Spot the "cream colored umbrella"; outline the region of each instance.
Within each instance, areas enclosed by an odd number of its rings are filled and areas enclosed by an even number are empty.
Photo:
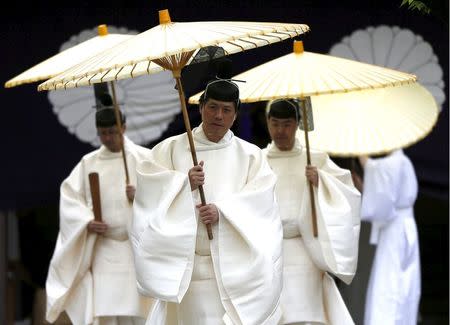
[[[293,53],[278,58],[233,77],[233,79],[244,80],[246,83],[239,83],[241,102],[253,102],[283,98],[301,98],[302,115],[307,116],[307,106],[311,106],[311,96],[329,94],[345,93],[365,89],[374,89],[392,86],[397,86],[415,82],[417,78],[413,75],[381,67],[326,55],[309,52],[305,52],[301,41],[294,41],[294,49]],[[314,236],[317,236],[317,223],[312,183],[309,187],[312,208],[313,230]],[[308,131],[306,131],[304,141],[307,151],[307,165],[311,164],[308,135]],[[198,103],[200,92],[189,99],[189,103]],[[308,118],[302,118],[303,129],[308,130]],[[335,123],[340,123],[340,119],[335,119]],[[336,109],[336,114],[340,112]]]
[[[426,136],[433,129],[439,114],[439,108],[433,96],[428,90],[418,83],[414,83],[393,87],[365,90],[349,93],[315,96],[311,97],[315,131],[309,133],[309,143],[312,148],[326,152],[334,156],[348,157],[364,155],[381,154],[412,145]],[[304,145],[304,132],[299,130],[298,137]]]
[[[103,24],[98,26],[98,36],[92,38],[57,54],[38,64],[32,67],[15,77],[5,83],[5,87],[9,88],[29,83],[45,80],[53,77],[63,72],[86,59],[122,42],[132,37],[132,35],[110,34],[108,32],[107,26]],[[129,179],[126,158],[124,154],[123,155],[127,184],[129,183]]]
[[[301,24],[257,22],[232,22],[220,21],[198,22],[171,22],[168,10],[160,10],[159,15],[161,24],[135,36],[129,40],[92,58],[56,77],[40,85],[38,90],[47,90],[78,87],[95,83],[136,77],[140,75],[154,73],[153,68],[161,66],[165,69],[173,71],[176,76],[181,70],[189,61],[194,53],[201,48],[212,45],[222,47],[226,55],[252,49],[295,37],[310,30],[307,25]]]
[[[29,83],[45,80],[53,77],[59,74],[94,55],[95,55],[132,37],[132,35],[113,34],[109,34],[106,25],[98,25],[98,36],[92,38],[57,54],[34,66],[28,69],[5,83],[5,88],[9,88]]]
[[[188,22],[182,23],[172,22],[168,10],[159,11],[160,24],[96,56],[89,59],[58,76],[40,85],[38,90],[65,89],[95,83],[136,77],[140,75],[153,73],[155,68],[163,68],[172,71],[176,81],[193,161],[194,165],[198,165],[181,79],[181,69],[188,64],[197,50],[209,46],[218,46],[224,49],[225,54],[231,54],[263,46],[297,36],[309,30],[309,26],[302,24],[272,23],[262,22],[229,22],[221,21],[199,22]],[[206,204],[203,188],[199,187],[202,204]],[[208,237],[212,238],[212,228],[208,227]]]
[[[92,38],[57,54],[38,64],[27,70],[5,83],[5,87],[8,88],[28,83],[45,80],[53,77],[61,73],[85,60],[106,50],[116,45],[133,37],[133,35],[109,34],[106,24],[98,25],[98,36]],[[126,156],[123,149],[123,139],[121,145],[127,186],[129,183],[129,176]],[[113,103],[117,117],[119,113],[117,104]],[[118,129],[122,128],[121,127],[120,119],[116,117]],[[113,83],[111,83],[112,92],[115,93],[115,88]],[[155,71],[161,71],[161,68],[155,67]]]
[[[356,90],[380,88],[416,82],[416,76],[387,68],[336,57],[304,51],[302,41],[294,41],[294,49],[293,53],[280,57],[235,76],[233,79],[244,80],[246,83],[239,83],[241,101],[247,103],[288,97],[295,98],[305,98],[310,96],[348,92]],[[198,103],[201,92],[188,99],[190,103]]]

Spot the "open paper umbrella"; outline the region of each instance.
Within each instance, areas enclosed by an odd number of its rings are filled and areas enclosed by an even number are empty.
[[[381,154],[412,145],[423,138],[431,131],[437,120],[439,112],[439,108],[432,94],[418,83],[414,83],[395,87],[365,90],[350,93],[316,96],[311,97],[315,127],[317,131],[309,133],[309,141],[312,148],[327,152],[334,156],[348,157],[364,155]],[[304,143],[303,131],[298,131],[300,141]]]
[[[92,38],[55,55],[32,67],[6,82],[4,86],[9,88],[24,84],[45,80],[49,79],[59,74],[94,55],[99,53],[132,37],[132,35],[114,34],[109,34],[106,25],[98,25],[98,36]]]
[[[98,25],[98,36],[92,38],[55,55],[27,70],[5,83],[5,87],[9,88],[20,85],[33,82],[40,81],[51,78],[63,72],[77,64],[114,46],[132,37],[132,35],[113,34],[109,34],[106,25]],[[129,183],[129,176],[126,157],[123,146],[123,139],[121,139],[122,157],[123,159],[127,186]],[[116,114],[117,125],[120,130],[121,127],[117,103],[114,103]],[[111,84],[112,91],[115,92],[114,84]]]
[[[193,161],[194,165],[198,164],[182,86],[180,78],[182,68],[188,64],[193,55],[198,49],[213,45],[222,47],[227,55],[263,46],[297,36],[309,30],[308,25],[298,24],[244,22],[227,22],[221,21],[176,23],[171,21],[168,10],[161,10],[159,14],[160,24],[70,69],[64,73],[40,85],[37,89],[42,90],[69,88],[101,82],[135,77],[140,75],[154,73],[154,67],[160,67],[172,71],[176,81]],[[202,204],[206,204],[203,188],[199,187]],[[208,237],[212,239],[212,231],[208,226]]]
[[[239,85],[240,91],[240,98],[242,102],[254,102],[282,98],[301,98],[302,116],[307,116],[306,108],[311,105],[310,96],[326,94],[344,93],[357,90],[372,89],[401,85],[415,82],[417,78],[413,75],[381,67],[321,54],[305,52],[301,41],[294,41],[294,52],[261,65],[238,75],[232,78],[247,81]],[[314,236],[317,236],[317,223],[312,183],[309,185],[312,209],[313,229]],[[307,152],[307,165],[311,164],[309,148],[308,131],[304,132]],[[198,103],[200,93],[190,98],[189,103]],[[308,130],[308,118],[302,118],[303,130]],[[339,124],[339,118],[334,122]]]

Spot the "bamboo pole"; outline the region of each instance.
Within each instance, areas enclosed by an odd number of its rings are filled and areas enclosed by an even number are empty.
[[[113,81],[110,82],[113,98],[113,103],[116,120],[116,125],[120,134],[119,133],[119,138],[124,165],[126,180],[126,185],[129,185],[129,175],[127,163],[126,155],[124,147],[123,135],[121,131],[122,129],[122,125],[120,117],[119,109],[117,101],[116,91],[115,89],[115,85]]]
[[[198,162],[195,149],[195,146],[192,133],[188,114],[186,106],[185,97],[181,81],[181,70],[173,70],[173,75],[176,81],[178,91],[182,108],[182,112],[185,126],[187,133],[191,154],[194,166],[198,165]],[[203,186],[199,186],[198,188],[200,195],[202,207],[206,205],[206,201]],[[209,240],[213,239],[211,224],[207,224],[206,226]]]
[[[100,193],[99,181],[99,177],[98,173],[94,172],[88,174],[89,178],[90,190],[92,200],[94,216],[94,220],[97,221],[102,222],[101,200]]]
[[[304,100],[301,101],[302,112],[303,112],[302,116],[302,120],[304,129],[306,149],[307,153],[307,165],[310,166],[311,164],[311,160],[309,143],[308,130],[308,125],[306,108],[306,104]],[[317,218],[315,204],[314,191],[312,182],[310,180],[309,185],[309,189],[311,205],[312,219],[313,233],[314,237],[317,237],[318,235]]]

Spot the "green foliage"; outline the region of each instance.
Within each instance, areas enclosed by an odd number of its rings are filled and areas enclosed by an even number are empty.
[[[402,2],[400,6],[404,6],[407,5],[409,10],[418,10],[418,11],[423,13],[430,14],[431,12],[431,10],[428,4],[424,3],[423,1],[415,0],[402,0]]]

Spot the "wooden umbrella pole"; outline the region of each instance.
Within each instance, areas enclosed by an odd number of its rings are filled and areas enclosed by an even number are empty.
[[[192,133],[188,114],[186,106],[185,97],[181,81],[181,70],[173,70],[173,75],[176,81],[178,91],[181,105],[184,122],[187,133],[190,148],[193,162],[194,166],[198,165],[194,142]],[[202,207],[206,205],[206,201],[203,186],[199,186],[198,188],[200,195]],[[210,224],[206,225],[209,240],[213,239],[212,229]]]
[[[126,185],[129,185],[129,175],[126,156],[124,145],[123,136],[122,132],[121,134],[122,126],[117,99],[116,94],[115,85],[113,81],[110,82],[113,98],[113,104],[115,113],[116,121],[116,125],[118,129],[119,133],[119,138],[122,155],[124,165],[126,180]]]
[[[307,165],[310,166],[311,164],[310,149],[309,145],[308,130],[308,123],[307,118],[306,105],[304,101],[302,101],[302,113],[303,111],[302,117],[305,137],[305,141],[307,153]],[[311,181],[309,183],[309,188],[311,205],[312,217],[313,233],[314,237],[318,237],[317,217],[316,212],[314,194],[313,185]]]
[[[102,222],[101,201],[99,182],[99,176],[97,172],[92,172],[88,174],[89,180],[90,190],[92,201],[93,206],[94,220],[97,221]]]

